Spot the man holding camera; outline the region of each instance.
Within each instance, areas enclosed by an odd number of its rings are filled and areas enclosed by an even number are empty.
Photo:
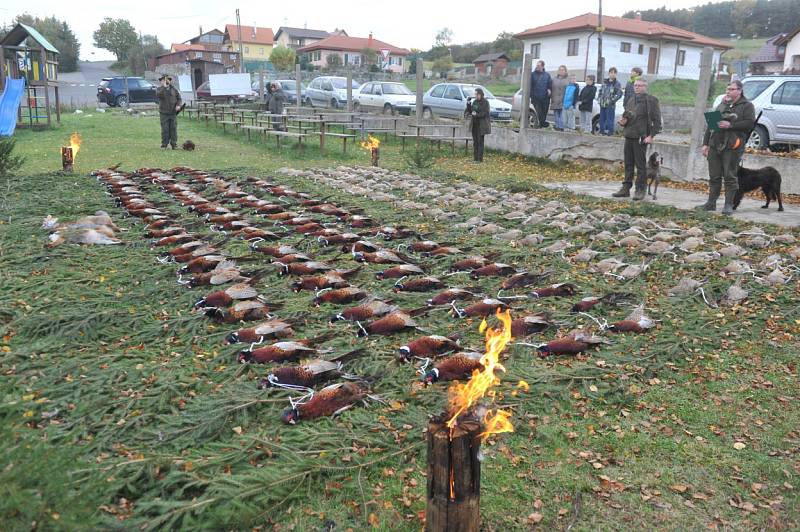
[[[159,109],[161,129],[161,148],[165,149],[169,143],[174,151],[177,147],[177,114],[181,107],[182,99],[179,91],[174,87],[172,78],[166,75],[159,77],[160,86],[156,89],[156,93],[159,103]]]
[[[646,154],[648,147],[653,141],[654,136],[661,131],[661,118],[659,100],[654,96],[647,94],[647,80],[640,78],[634,82],[634,94],[627,104],[619,125],[623,127],[623,135],[625,139],[624,150],[624,160],[625,176],[623,184],[620,190],[611,195],[615,197],[629,197],[633,183],[634,167],[636,171],[635,193],[632,199],[636,201],[644,200],[646,192]]]

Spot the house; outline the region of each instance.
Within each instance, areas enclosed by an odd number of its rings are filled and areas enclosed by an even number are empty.
[[[783,71],[784,67],[784,58],[786,49],[786,45],[777,45],[776,41],[786,36],[786,33],[780,33],[768,39],[758,52],[750,59],[750,63],[749,70],[751,74],[758,75],[779,73]]]
[[[502,75],[508,65],[510,60],[507,55],[501,52],[502,53],[488,53],[478,56],[473,62],[474,65],[478,74],[496,77]]]
[[[224,38],[225,35],[221,30],[215,29],[203,33],[201,25],[199,35],[183,42],[184,44],[197,45],[202,45],[208,49],[216,49],[221,50],[225,49]]]
[[[329,32],[322,30],[317,30],[302,28],[280,27],[274,37],[274,45],[290,48],[297,50],[297,49],[317,42],[329,36]]]
[[[602,51],[606,70],[614,65],[623,78],[635,66],[641,67],[648,79],[669,78],[698,79],[702,49],[707,46],[713,49],[712,65],[719,65],[721,54],[733,46],[708,37],[661,23],[644,21],[639,17],[633,19],[603,15]],[[547,70],[554,71],[562,64],[581,79],[587,74],[597,74],[598,41],[598,14],[587,13],[572,18],[522,31],[514,36],[523,42],[523,54],[532,54],[534,62],[539,59],[545,60]]]
[[[407,57],[411,52],[407,49],[398,47],[373,38],[371,33],[368,38],[346,36],[339,32],[316,42],[298,49],[296,53],[304,55],[309,64],[322,68],[327,68],[336,63],[343,66],[358,67],[366,67],[370,65],[377,65],[380,69],[400,73],[407,71]],[[365,54],[367,49],[374,50],[374,54]],[[337,57],[337,59],[329,59],[329,57]]]
[[[783,73],[792,74],[800,74],[800,26],[792,31],[775,40],[775,45],[784,49]]]
[[[193,44],[173,43],[170,52],[156,57],[153,65],[150,65],[150,69],[160,74],[168,74],[173,75],[188,74],[192,76],[192,81],[195,88],[209,79],[209,75],[238,72],[240,65],[240,57],[238,51],[226,50],[227,51],[207,49],[207,45]]]
[[[231,50],[239,51],[239,42],[241,37],[241,49],[244,66],[247,71],[255,71],[266,66],[274,44],[274,36],[271,28],[263,27],[229,24],[225,26],[224,39],[224,44],[228,46]],[[242,30],[240,35],[239,28]]]

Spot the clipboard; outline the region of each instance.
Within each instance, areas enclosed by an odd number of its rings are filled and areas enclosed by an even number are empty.
[[[720,130],[718,122],[723,121],[722,112],[714,110],[716,111],[705,112],[704,116],[709,130],[715,132]]]

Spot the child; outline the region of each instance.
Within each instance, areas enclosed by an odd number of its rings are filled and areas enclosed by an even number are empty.
[[[596,93],[597,88],[595,84],[595,75],[586,75],[586,84],[580,93],[578,98],[579,102],[580,120],[580,125],[582,130],[587,133],[592,133],[592,119],[593,103]]]
[[[579,87],[576,82],[576,75],[569,75],[569,82],[565,89],[563,106],[564,122],[564,128],[571,131],[575,129],[575,112],[578,103]]]
[[[600,114],[600,134],[607,135],[613,135],[615,126],[614,122],[616,106],[617,101],[623,96],[622,89],[620,83],[617,79],[617,68],[611,67],[608,71],[608,78],[604,80],[597,97],[601,109]]]

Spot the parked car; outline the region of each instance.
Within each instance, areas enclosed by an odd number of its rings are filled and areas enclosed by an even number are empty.
[[[354,108],[357,110],[379,110],[386,114],[393,114],[397,113],[408,115],[415,104],[416,100],[416,96],[405,84],[397,82],[376,82],[365,82],[358,92],[353,94],[354,102]]]
[[[156,102],[156,85],[140,77],[127,77],[119,76],[115,77],[103,78],[97,88],[97,98],[99,103],[105,103],[110,106],[126,107],[130,103]]]
[[[435,115],[455,117],[462,117],[466,109],[467,99],[474,97],[475,89],[480,88],[484,91],[484,96],[489,102],[491,119],[510,121],[512,105],[500,100],[484,87],[476,84],[452,83],[440,83],[430,88],[423,96],[423,117],[429,118]]]
[[[307,88],[304,103],[308,106],[328,106],[334,108],[346,107],[347,103],[347,78],[343,77],[325,76],[314,78]],[[354,81],[352,83],[352,93],[355,94],[359,89],[361,85]]]
[[[800,75],[775,76],[753,76],[742,79],[744,96],[754,104],[756,115],[761,114],[759,120],[747,143],[747,147],[762,149],[785,144],[800,144]],[[724,95],[718,95],[714,101],[713,108],[717,107],[721,102]]]
[[[269,81],[265,81],[264,89],[266,93],[266,88],[269,83],[276,82],[280,84],[287,97],[287,103],[295,105],[297,101],[296,92],[296,80],[273,80]],[[306,86],[301,83],[301,101],[305,101],[306,91]],[[258,94],[259,88],[259,81],[254,81],[252,84],[253,93]]]
[[[210,85],[210,81],[206,81],[199,86],[195,91],[196,96],[198,100],[215,101],[220,101],[232,103],[236,103],[250,101],[254,101],[257,97],[257,93],[252,91],[248,94],[230,95],[211,95]]]
[[[596,99],[593,101],[592,114],[592,131],[596,133],[599,131],[599,122],[600,106]],[[522,89],[519,89],[514,95],[512,102],[514,118],[520,119]],[[616,102],[615,115],[615,123],[619,120],[624,112],[623,97]],[[534,120],[534,106],[529,102],[530,114],[529,114],[531,122]],[[580,121],[580,112],[576,109],[575,113],[576,123],[576,127],[579,127]],[[554,124],[553,113],[550,109],[547,120],[552,124]],[[585,82],[577,82],[580,91],[585,86]],[[599,92],[600,86],[598,83],[597,91]]]

